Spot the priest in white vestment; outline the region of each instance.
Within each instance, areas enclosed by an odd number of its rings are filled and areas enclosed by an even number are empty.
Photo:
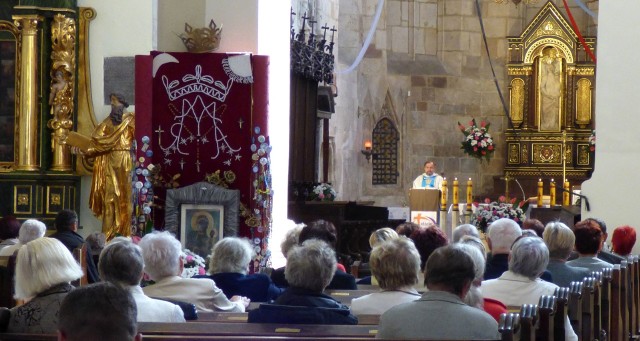
[[[435,162],[431,161],[426,161],[424,165],[424,173],[418,176],[413,182],[412,189],[436,189],[440,190],[443,181],[443,177],[436,173],[436,166]]]

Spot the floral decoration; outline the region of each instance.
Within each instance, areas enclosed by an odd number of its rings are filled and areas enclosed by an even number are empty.
[[[485,159],[489,161],[494,151],[495,146],[492,137],[488,132],[490,125],[491,124],[481,120],[479,127],[476,123],[476,119],[472,119],[469,123],[467,128],[458,121],[458,127],[465,137],[465,138],[461,143],[461,149],[463,149],[465,153],[480,160]]]
[[[189,278],[193,277],[197,275],[202,275],[206,274],[206,264],[204,258],[188,249],[184,249],[181,256],[184,266],[181,277],[185,278]]]
[[[269,141],[269,137],[265,135],[259,126],[254,126],[250,149],[252,152],[252,176],[251,201],[244,213],[241,209],[241,215],[245,220],[246,224],[250,227],[251,236],[256,254],[251,267],[252,272],[259,272],[261,268],[268,267],[270,260],[270,252],[268,249],[268,240],[270,233],[272,221],[271,215],[273,200],[272,179],[270,167],[271,163],[270,155],[272,148]]]
[[[594,152],[595,151],[596,139],[596,131],[594,130],[592,130],[592,132],[588,139],[590,150],[590,151]]]
[[[326,183],[321,183],[314,187],[313,191],[309,195],[309,199],[315,201],[334,201],[337,194],[330,184]]]
[[[493,222],[502,218],[508,218],[513,220],[520,225],[526,218],[525,214],[528,204],[525,200],[516,205],[516,197],[508,201],[505,196],[500,196],[497,202],[486,198],[484,204],[473,203],[477,208],[471,217],[470,223],[476,226],[481,231],[486,233],[487,227]]]

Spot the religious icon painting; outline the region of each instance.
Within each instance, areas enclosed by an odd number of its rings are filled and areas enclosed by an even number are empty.
[[[224,206],[218,205],[200,204],[182,204],[180,212],[181,221],[180,226],[180,239],[183,247],[199,255],[205,259],[210,252],[214,244],[223,238],[224,210]]]

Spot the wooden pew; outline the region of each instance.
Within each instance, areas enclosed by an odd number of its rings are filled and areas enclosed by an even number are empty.
[[[74,258],[78,263],[82,269],[83,275],[82,277],[76,280],[71,282],[72,285],[76,287],[83,286],[88,284],[87,265],[87,247],[86,243],[82,243],[82,244],[73,250],[72,254]]]
[[[346,305],[350,305],[352,299],[361,297],[372,293],[379,292],[379,289],[375,290],[337,290],[334,289],[330,290],[325,290],[325,294],[330,296],[336,300]]]
[[[604,340],[609,339],[609,334],[611,330],[611,292],[612,270],[611,268],[605,268],[600,274],[600,334],[600,340]]]
[[[207,336],[211,335],[216,336],[286,336],[322,338],[327,337],[363,337],[374,338],[377,333],[377,326],[363,325],[322,325],[280,324],[247,323],[203,322],[175,323],[164,323],[142,322],[138,324],[138,331],[144,335],[158,335]]]
[[[581,337],[582,333],[582,322],[581,324],[582,316],[582,291],[583,282],[571,282],[569,289],[568,314],[570,322],[574,331],[578,336],[579,341],[583,339]]]
[[[536,339],[537,310],[537,305],[523,304],[520,311],[520,341],[535,341]]]
[[[629,263],[633,262],[634,275],[632,276],[631,281],[633,284],[633,290],[631,302],[632,302],[632,309],[634,317],[632,321],[633,327],[632,329],[633,333],[632,335],[636,336],[640,334],[640,270],[640,261],[638,255],[633,255],[628,257],[630,258]]]
[[[0,266],[0,306],[10,308],[15,306],[17,301],[13,298],[14,292],[14,277],[16,256],[15,254],[11,256],[4,256],[0,257],[0,263],[4,264]]]
[[[500,316],[499,327],[499,331],[501,335],[501,341],[514,341],[519,339],[518,334],[520,330],[520,315],[517,313],[502,313]]]
[[[536,332],[536,336],[538,340],[554,340],[554,321],[556,310],[556,297],[547,295],[544,295],[540,297],[538,305],[538,327]]]
[[[634,256],[627,256],[628,270],[628,277],[627,296],[629,315],[629,326],[628,324],[629,335],[632,336],[636,335],[637,329],[637,304],[635,300],[636,285],[635,280],[637,276],[637,259],[634,263]]]
[[[256,336],[258,335],[250,336],[192,336],[170,335],[142,335],[142,340],[147,341],[165,341],[169,340],[176,341],[183,341],[200,340],[204,341],[223,340],[262,341],[263,340],[267,341],[280,340],[285,340],[289,341],[298,340],[319,340],[314,337],[302,337],[280,336]],[[371,338],[351,337],[325,337],[320,340],[325,340],[329,341],[338,340],[361,341],[371,340]]]
[[[247,323],[248,319],[248,313],[240,313],[218,312],[204,313],[199,313],[197,322],[215,322],[238,323]],[[357,315],[358,319],[359,325],[379,325],[380,315],[366,314],[361,315]]]
[[[48,341],[53,340],[58,340],[57,334],[41,334],[19,333],[0,333],[0,340],[30,340],[37,341],[44,340]]]
[[[623,339],[628,339],[630,331],[629,322],[629,292],[628,288],[629,278],[629,269],[627,261],[623,260],[620,264],[620,284],[619,288],[620,296],[620,310],[622,334]]]
[[[566,318],[568,314],[569,288],[563,287],[561,288],[556,288],[554,294],[555,299],[556,297],[556,311],[554,319],[554,340],[559,341],[565,341],[565,328]]]
[[[608,335],[610,340],[623,340],[623,316],[622,311],[624,302],[621,298],[622,284],[622,271],[620,266],[615,266],[612,270],[611,290],[610,301],[610,327]]]
[[[580,323],[580,327],[579,331],[582,340],[595,340],[594,326],[596,325],[595,318],[595,302],[596,280],[592,277],[586,277],[583,281],[581,299],[582,306],[581,309],[582,317]]]

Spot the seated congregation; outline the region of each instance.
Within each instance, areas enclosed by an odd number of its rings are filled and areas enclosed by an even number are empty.
[[[526,227],[540,226],[539,222],[526,222],[522,228],[512,220],[500,219],[489,225],[484,241],[475,226],[466,224],[454,229],[451,242],[438,226],[421,227],[411,223],[374,230],[369,241],[372,248],[367,263],[372,276],[358,279],[339,266],[335,248],[337,236],[333,223],[322,220],[299,225],[288,232],[281,246],[287,265],[267,273],[249,274],[248,269],[255,255],[250,241],[236,237],[225,237],[214,245],[209,256],[208,273],[191,277],[183,276],[184,262],[181,242],[169,232],[151,232],[137,242],[117,236],[103,247],[95,267],[90,251],[77,254],[55,235],[66,234],[76,241],[77,217],[73,211],[63,211],[56,220],[57,234],[44,238],[44,223],[28,219],[21,225],[12,217],[0,219],[0,263],[0,270],[14,265],[13,296],[16,304],[8,303],[0,312],[0,338],[37,339],[86,340],[108,335],[114,340],[197,339],[266,339],[270,337],[365,339],[496,340],[518,337],[522,339],[583,340],[598,338],[640,334],[640,264],[637,256],[629,256],[636,239],[634,228],[624,226],[613,230],[612,250],[603,249],[607,236],[605,223],[594,218],[581,221],[572,229],[560,222],[551,222],[535,233]],[[88,277],[89,263],[97,270],[92,284],[85,285],[77,279]]]

